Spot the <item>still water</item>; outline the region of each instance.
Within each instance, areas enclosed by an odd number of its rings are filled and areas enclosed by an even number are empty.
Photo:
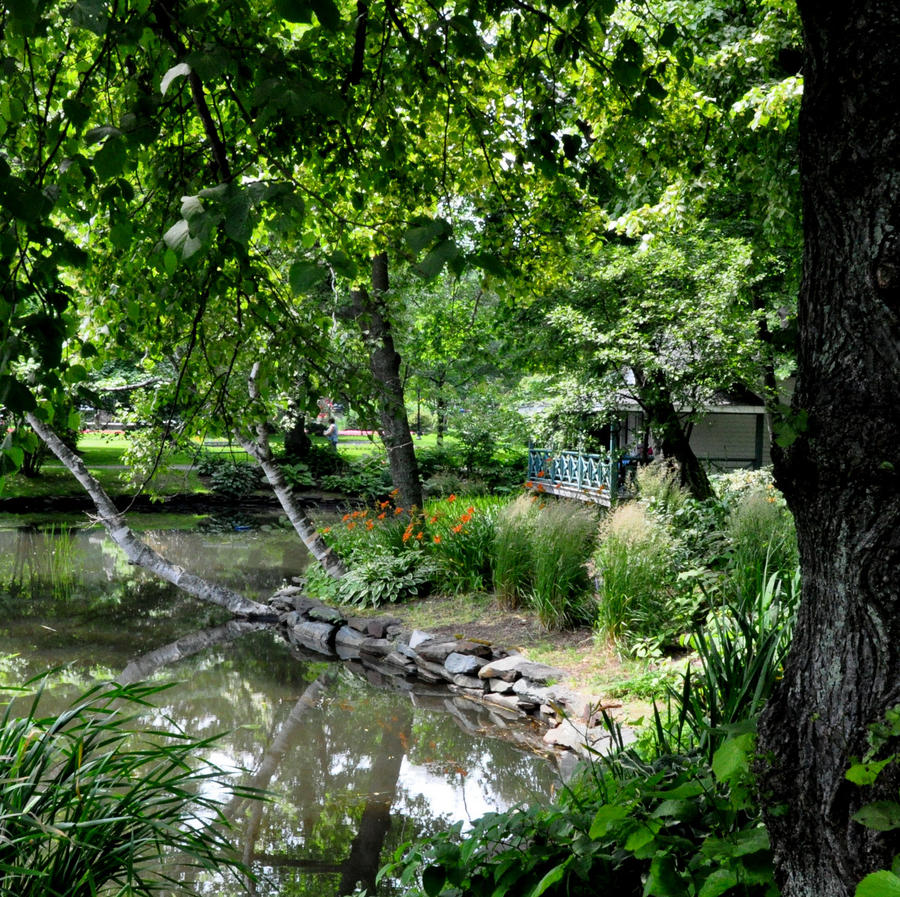
[[[272,794],[270,802],[229,805],[240,852],[260,875],[255,894],[330,897],[347,893],[360,881],[374,894],[374,874],[401,842],[513,805],[546,800],[558,779],[547,759],[485,732],[515,736],[492,725],[477,706],[460,698],[374,687],[346,666],[314,657],[295,657],[280,636],[266,628],[227,623],[217,609],[202,605],[130,565],[100,529],[38,531],[5,527],[0,519],[0,684],[18,684],[49,669],[57,669],[49,700],[62,707],[85,687],[98,681],[139,678],[178,684],[160,694],[155,718],[196,737],[224,733],[211,755],[215,763]],[[309,558],[293,533],[275,528],[269,531],[149,531],[143,538],[177,564],[260,600],[304,569]],[[198,883],[204,893],[226,896],[243,893],[234,882],[209,880]],[[379,886],[381,895],[401,892],[387,880]]]

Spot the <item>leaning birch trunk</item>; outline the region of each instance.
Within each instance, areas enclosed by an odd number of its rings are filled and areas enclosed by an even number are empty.
[[[198,577],[171,563],[139,539],[128,527],[123,516],[98,481],[89,472],[81,459],[65,445],[53,429],[30,412],[25,419],[42,440],[87,491],[96,506],[100,520],[111,538],[125,554],[131,563],[149,570],[162,579],[171,583],[192,596],[220,606],[240,617],[271,617],[273,613],[270,608],[250,600],[231,590]]]
[[[271,451],[266,424],[262,423],[257,428],[257,436],[253,440],[235,428],[235,436],[244,450],[259,464],[282,507],[299,537],[316,560],[330,576],[336,579],[343,577],[347,571],[342,559],[330,548],[318,532],[314,524],[295,501],[291,488],[285,480],[280,467],[274,459]],[[256,401],[259,396],[256,378],[258,374],[259,364],[254,363],[249,379],[249,389],[251,400]]]

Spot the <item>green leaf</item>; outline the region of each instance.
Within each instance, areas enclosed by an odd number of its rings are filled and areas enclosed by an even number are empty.
[[[16,469],[20,468],[24,462],[25,453],[22,447],[15,445],[11,445],[3,449],[4,455],[9,459]]]
[[[355,277],[357,273],[357,268],[346,252],[339,250],[326,257],[338,275],[351,279]]]
[[[873,784],[884,767],[891,763],[895,760],[896,755],[892,755],[885,759],[880,761],[871,761],[854,764],[844,776],[853,783],[861,786]]]
[[[454,241],[447,239],[442,241],[430,252],[426,256],[417,267],[418,272],[426,278],[431,278],[440,273],[446,263],[458,255],[459,250]]]
[[[312,8],[308,0],[276,0],[275,5],[276,10],[281,17],[288,22],[301,23],[309,23],[311,19]]]
[[[419,218],[414,225],[405,232],[404,239],[412,251],[418,253],[450,233],[450,225],[444,219],[437,219]]]
[[[316,263],[308,261],[301,261],[293,264],[289,270],[289,282],[291,290],[295,295],[301,295],[311,290],[322,282],[327,273],[326,269]]]
[[[423,888],[428,897],[437,897],[440,893],[446,880],[446,876],[443,867],[439,865],[429,865],[422,871],[422,878]]]
[[[638,852],[647,845],[652,843],[656,836],[656,832],[647,826],[641,826],[630,833],[627,838],[624,846],[626,850],[633,852]]]
[[[590,828],[589,835],[591,839],[596,839],[608,833],[613,826],[618,822],[628,817],[629,813],[626,807],[614,804],[608,804],[600,807],[595,815]]]
[[[678,873],[673,859],[666,855],[658,855],[652,859],[648,879],[644,891],[645,897],[682,897],[687,894],[685,885]]]
[[[900,803],[893,801],[876,801],[863,807],[853,815],[853,819],[869,828],[879,831],[889,831],[900,828]]]
[[[900,897],[900,877],[889,871],[883,870],[868,875],[857,885],[854,897]]]
[[[171,249],[166,249],[163,258],[163,263],[164,269],[167,275],[172,276],[176,271],[178,263],[178,255]]]
[[[529,893],[528,897],[538,897],[563,878],[572,857],[547,872]]]
[[[713,871],[704,882],[699,892],[698,897],[718,897],[738,884],[737,874],[733,869],[720,868]]]
[[[84,366],[79,364],[73,364],[64,371],[64,378],[67,383],[74,384],[81,382],[87,379],[88,373]]]
[[[0,376],[0,405],[14,412],[27,412],[36,409],[36,402],[30,391],[23,385],[9,375]]]
[[[714,754],[712,764],[713,773],[719,782],[728,782],[737,777],[743,776],[749,770],[749,756],[755,736],[747,734],[738,737],[726,740]]]
[[[679,36],[678,28],[672,23],[667,23],[662,32],[659,38],[659,45],[665,48],[669,49],[673,47]]]
[[[102,147],[92,158],[91,165],[101,180],[109,180],[122,173],[127,157],[125,145],[120,137],[111,137],[105,141]]]
[[[342,23],[341,15],[336,5],[333,0],[310,0],[310,5],[322,27],[330,31],[336,31],[341,27]]]

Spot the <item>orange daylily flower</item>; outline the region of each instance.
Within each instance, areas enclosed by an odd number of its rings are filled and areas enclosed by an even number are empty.
[[[456,496],[453,492],[448,496],[447,501],[449,502],[453,502],[456,500]]]
[[[422,533],[421,531],[416,534],[416,538],[417,540],[421,540],[423,537],[423,531]]]
[[[435,544],[440,544],[441,540],[441,538],[439,535],[435,535],[433,540]]]
[[[403,512],[403,508],[399,507],[398,507],[394,509],[394,514],[397,515],[401,514]]]
[[[407,542],[411,535],[411,531],[405,531],[402,536],[402,542]]]
[[[351,515],[348,513],[347,513],[343,515],[342,520],[342,521],[347,522],[345,521],[349,520]]]
[[[352,521],[347,524],[347,529],[348,531],[353,529],[356,525],[356,521]]]
[[[395,496],[399,494],[399,489],[397,488],[390,492],[390,495]]]
[[[386,500],[381,502],[380,501],[379,505],[382,509],[388,507],[390,503],[390,501]]]
[[[469,506],[467,509],[466,513],[470,515],[474,514],[475,508],[474,510],[474,506]]]
[[[329,532],[331,531],[331,527],[326,527],[320,531],[324,534],[330,533]]]
[[[458,533],[462,530],[463,526],[461,523],[452,528],[453,533]]]
[[[543,484],[538,484],[537,491],[540,492],[544,492],[545,490]]]
[[[525,482],[525,488],[529,489],[533,487],[534,483],[530,480]]]
[[[471,514],[465,514],[461,515],[460,520],[464,523],[468,523],[471,519]]]
[[[433,524],[437,522],[438,518],[437,516],[432,516],[429,520],[429,524]]]
[[[366,525],[367,529],[369,530],[373,529],[375,525],[373,521],[369,520]]]
[[[386,512],[382,512],[382,513],[378,515],[378,519],[382,520],[385,519],[386,515]]]

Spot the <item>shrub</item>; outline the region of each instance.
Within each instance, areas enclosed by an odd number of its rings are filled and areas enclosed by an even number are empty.
[[[657,715],[657,739],[668,751],[698,747],[710,758],[738,723],[755,718],[763,708],[781,674],[793,632],[793,626],[800,597],[799,569],[787,579],[777,572],[768,576],[763,587],[751,596],[739,595],[710,612],[704,626],[695,626],[689,642],[697,655],[698,663],[687,668],[679,690],[671,689],[665,723]]]
[[[658,755],[647,761],[614,736],[616,751],[609,757],[598,756],[561,794],[555,806],[516,807],[504,813],[490,813],[475,822],[463,836],[460,825],[413,845],[403,844],[380,875],[396,875],[403,893],[412,897],[456,897],[476,894],[566,897],[672,895],[732,893],[738,897],[772,897],[776,892],[769,839],[754,803],[749,764],[753,743],[752,735],[737,737],[709,762],[695,755]]]
[[[428,447],[416,450],[416,457],[420,475],[423,480],[427,480],[436,474],[448,471],[454,472],[458,470],[461,465],[461,460],[457,453],[446,446],[439,446],[434,448]]]
[[[343,471],[322,477],[320,483],[323,488],[370,500],[386,494],[390,487],[390,476],[386,459],[376,456],[368,456],[347,463]]]
[[[260,488],[262,484],[262,473],[259,467],[251,462],[238,462],[228,461],[214,469],[210,477],[210,486],[213,492],[230,499],[237,499],[245,497]]]
[[[15,715],[9,702],[0,723],[0,859],[3,893],[25,897],[54,894],[90,897],[98,893],[158,894],[161,890],[183,892],[189,889],[167,872],[166,856],[207,869],[229,868],[245,873],[222,830],[227,827],[216,788],[209,788],[209,781],[225,777],[217,767],[198,758],[215,740],[197,741],[182,735],[163,735],[135,721],[160,686],[105,684],[89,691],[67,710],[54,717],[40,716],[41,692],[33,696],[23,717]]]
[[[285,463],[281,465],[281,470],[287,484],[292,487],[308,487],[314,485],[315,480],[309,465],[304,462],[296,462],[294,463]]]
[[[499,500],[485,497],[475,498],[470,497],[463,501],[454,497],[454,501],[427,502],[424,516],[430,538],[429,548],[437,564],[438,572],[436,585],[442,592],[459,593],[485,590],[490,585],[496,520],[500,504]]]
[[[672,641],[687,625],[693,608],[684,606],[674,561],[674,541],[664,528],[639,503],[631,502],[615,508],[601,529],[600,544],[594,556],[598,606],[597,626],[600,632],[627,651],[632,650],[640,639],[650,639],[661,645]]]
[[[539,500],[537,496],[522,496],[506,507],[498,517],[494,547],[493,573],[495,590],[501,603],[509,607],[516,607],[526,603],[536,611],[541,622],[548,629],[564,628],[593,620],[595,611],[590,593],[590,581],[586,567],[594,547],[597,522],[595,510],[575,501]]]

